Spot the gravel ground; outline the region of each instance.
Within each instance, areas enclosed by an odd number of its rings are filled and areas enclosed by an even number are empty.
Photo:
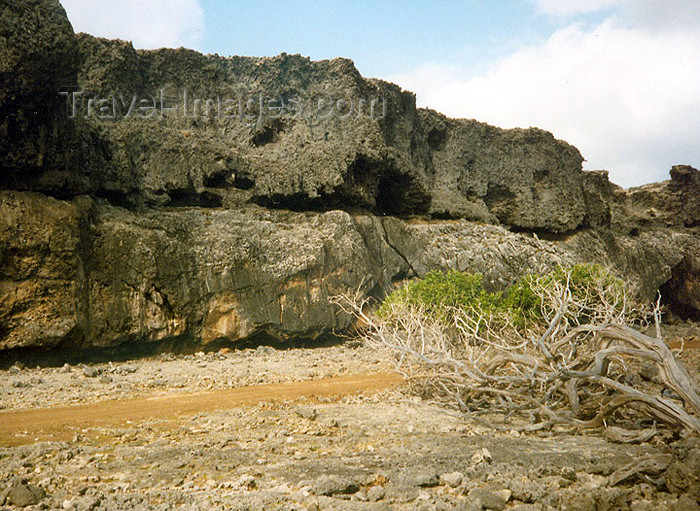
[[[400,389],[330,399],[268,402],[171,419],[129,422],[86,430],[76,429],[71,440],[0,448],[0,505],[7,508],[84,510],[171,509],[208,510],[473,510],[584,510],[683,511],[700,509],[700,441],[661,435],[642,445],[617,445],[600,436],[547,432],[529,434],[491,431],[461,419]],[[200,390],[314,379],[336,375],[390,371],[383,354],[353,344],[279,351],[269,347],[248,350],[161,356],[121,362],[38,368],[14,367],[0,372],[0,402],[7,411],[115,399],[169,395]],[[674,459],[669,469],[658,476],[612,484],[611,476],[622,467],[662,453]],[[697,364],[696,353],[687,353],[689,364]]]
[[[281,382],[310,380],[348,374],[390,372],[393,366],[376,351],[362,346],[335,345],[316,348],[278,349],[268,346],[262,346],[255,349],[231,350],[225,349],[215,352],[180,355],[165,353],[152,358],[95,364],[64,365],[59,367],[24,367],[20,363],[0,372],[0,409],[17,409],[56,406],[92,402],[99,400],[151,396]]]

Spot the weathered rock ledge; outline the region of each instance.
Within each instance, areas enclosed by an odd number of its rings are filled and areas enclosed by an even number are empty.
[[[504,227],[461,220],[409,220],[343,212],[293,212],[250,207],[235,210],[196,208],[159,208],[134,212],[83,196],[67,202],[32,192],[0,191],[0,245],[2,249],[0,290],[0,348],[68,346],[109,346],[125,342],[158,341],[181,336],[206,342],[268,336],[278,339],[311,338],[344,330],[351,320],[332,307],[327,298],[339,293],[381,296],[397,281],[440,267],[482,272],[489,286],[499,288],[526,272],[579,261],[596,261],[608,264],[638,283],[649,297],[662,285],[684,289],[673,296],[691,315],[697,311],[697,295],[692,288],[700,239],[697,233],[655,230],[632,236],[613,235],[610,231],[583,230],[558,241],[547,241],[526,233],[513,233]]]

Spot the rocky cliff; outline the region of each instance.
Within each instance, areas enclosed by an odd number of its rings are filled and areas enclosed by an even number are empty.
[[[328,297],[345,291],[380,297],[400,281],[440,267],[482,272],[491,288],[503,287],[521,274],[562,263],[598,260],[634,281],[648,298],[661,288],[666,302],[681,317],[698,318],[700,309],[700,172],[687,166],[673,167],[670,181],[625,191],[609,182],[605,172],[582,172],[579,150],[537,128],[504,130],[471,120],[455,120],[415,106],[415,96],[390,83],[362,78],[348,59],[315,62],[293,54],[264,58],[206,56],[186,49],[136,50],[128,43],[75,34],[56,0],[24,0],[0,9],[0,303],[0,349],[103,346],[184,338],[204,342],[270,337],[279,339],[312,338],[345,330],[351,322],[329,304]]]

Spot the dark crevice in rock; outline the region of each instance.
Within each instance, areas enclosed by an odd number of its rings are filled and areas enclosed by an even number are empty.
[[[439,128],[434,128],[429,130],[427,134],[427,142],[429,147],[433,150],[441,150],[444,146],[446,142],[447,138],[447,129],[445,125],[444,125]]]
[[[132,209],[138,206],[133,197],[120,190],[99,190],[94,193],[96,198],[104,199],[112,205],[128,209]]]
[[[567,232],[559,233],[552,232],[544,229],[531,229],[514,226],[509,228],[510,232],[521,234],[528,234],[537,236],[540,239],[553,242],[563,242],[568,240],[573,236],[591,229],[588,227],[580,227]]]
[[[19,361],[26,366],[59,367],[66,364],[76,365],[82,363],[91,364],[111,362],[124,362],[130,360],[150,357],[163,353],[191,353],[201,350],[202,346],[190,339],[182,337],[158,342],[128,342],[107,348],[95,347],[76,348],[75,344],[66,342],[49,349],[44,347],[34,348],[16,348],[0,352],[0,369],[6,369]]]
[[[401,216],[409,214],[414,214],[425,213],[429,208],[430,201],[429,197],[424,197],[419,193],[414,184],[407,177],[396,172],[390,171],[380,179],[377,187],[376,204],[375,210],[377,214],[386,215]]]
[[[170,200],[167,205],[171,207],[196,207],[215,208],[222,207],[222,198],[214,193],[206,191],[199,193],[188,190],[173,190],[168,193]]]
[[[483,199],[489,209],[501,203],[513,200],[517,196],[508,188],[499,184],[489,183],[486,194]]]
[[[693,266],[687,257],[672,269],[672,277],[664,284],[660,287],[659,292],[661,295],[662,302],[666,309],[674,315],[684,320],[700,321],[700,273]]]
[[[424,213],[429,209],[429,199],[418,192],[405,176],[393,172],[389,172],[380,178],[376,179],[376,184],[369,184],[368,172],[364,172],[356,176],[350,189],[339,190],[329,194],[322,193],[314,197],[310,197],[308,193],[301,192],[288,195],[278,194],[267,194],[253,197],[252,201],[261,206],[273,209],[285,209],[298,212],[307,211],[323,212],[340,209],[349,212],[369,212],[382,216],[395,216],[400,217]],[[376,193],[368,194],[367,188],[376,189]]]
[[[255,185],[255,181],[252,179],[244,175],[235,175],[233,186],[238,189],[243,190],[247,190],[252,189]]]
[[[226,169],[205,177],[203,183],[206,188],[215,188],[224,189],[233,187],[234,188],[242,190],[249,190],[255,186],[255,181],[246,174],[241,172],[236,172]]]
[[[251,139],[251,142],[254,146],[259,147],[279,141],[279,136],[285,129],[286,125],[282,119],[274,119],[267,124],[259,128],[253,135]]]
[[[77,348],[73,345],[69,346],[62,344],[49,349],[45,347],[33,348],[17,348],[0,351],[0,370],[5,370],[18,363],[26,367],[60,367],[66,364],[74,365],[83,364],[117,363],[159,356],[170,358],[176,355],[189,355],[199,352],[216,352],[224,348],[235,350],[256,349],[260,347],[267,347],[277,350],[288,350],[335,346],[349,342],[347,336],[326,334],[314,339],[299,337],[281,341],[277,338],[264,334],[255,334],[247,339],[235,341],[220,340],[205,345],[188,336],[182,336],[154,342],[127,342],[113,347],[95,347]]]
[[[406,264],[410,271],[405,273],[404,278],[409,278],[418,277],[419,274],[407,258],[391,241],[383,219],[380,219],[380,223],[382,228],[382,234],[384,240],[387,244]]]
[[[230,177],[233,173],[227,170],[224,170],[208,176],[204,178],[204,186],[208,188],[226,188],[232,185]]]
[[[432,212],[429,217],[433,220],[453,220],[461,218],[461,215],[453,213],[449,211],[445,211],[441,212]]]
[[[274,209],[282,209],[299,212],[308,211],[324,212],[339,208],[340,204],[336,201],[334,202],[330,196],[320,196],[312,198],[306,193],[298,193],[290,195],[284,195],[278,194],[258,196],[253,198],[253,202],[263,207]]]

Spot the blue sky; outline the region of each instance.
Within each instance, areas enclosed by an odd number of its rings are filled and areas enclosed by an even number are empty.
[[[488,1],[478,0],[430,2],[381,0],[363,0],[351,2],[320,0],[244,2],[231,2],[223,0],[201,0],[206,28],[200,44],[202,51],[223,54],[276,55],[282,52],[303,54],[317,60],[342,56],[351,58],[364,76],[377,77],[397,74],[421,65],[432,63],[437,59],[446,62],[461,62],[479,72],[495,59],[522,45],[543,39],[554,28],[550,18],[537,14],[529,1]]]
[[[387,79],[417,93],[417,104],[433,108],[453,117],[475,118],[502,127],[542,127],[577,146],[586,159],[585,170],[608,169],[612,180],[626,187],[667,178],[672,164],[687,163],[700,168],[700,3],[696,0],[451,0],[436,1],[378,0],[227,1],[221,0],[62,0],[76,31],[131,40],[136,47],[184,46],[219,55],[275,55],[282,52],[299,53],[315,59],[350,57],[364,76]]]

